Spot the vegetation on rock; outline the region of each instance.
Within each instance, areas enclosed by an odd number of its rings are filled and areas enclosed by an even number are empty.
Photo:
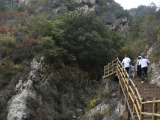
[[[121,60],[125,54],[128,54],[130,58],[134,59],[137,54],[143,51],[146,46],[145,53],[147,49],[146,44],[150,45],[157,41],[159,45],[160,27],[159,17],[160,11],[156,11],[155,6],[141,6],[134,10],[129,11],[135,14],[131,17],[127,11],[123,10],[123,8],[112,0],[96,0],[97,7],[94,11],[89,13],[77,12],[77,8],[83,6],[72,0],[68,1],[64,0],[56,0],[54,4],[52,0],[32,0],[27,4],[19,4],[18,7],[11,7],[7,6],[2,2],[0,2],[0,91],[4,92],[4,88],[11,89],[8,95],[5,99],[0,99],[0,113],[4,113],[7,102],[11,97],[14,94],[12,84],[15,85],[21,77],[27,78],[25,74],[29,72],[29,63],[34,58],[40,58],[41,56],[45,56],[45,66],[48,72],[47,75],[50,76],[46,84],[39,84],[35,86],[39,96],[42,96],[44,110],[40,111],[41,105],[37,104],[32,107],[43,120],[47,119],[48,116],[55,119],[61,119],[65,118],[71,119],[73,112],[78,108],[87,107],[88,104],[92,107],[95,106],[95,101],[93,95],[87,95],[90,94],[94,94],[91,89],[96,89],[96,84],[101,80],[103,73],[103,66],[118,56]],[[116,25],[116,29],[112,30],[106,25],[113,25],[119,19],[126,17],[130,20],[131,19],[129,32],[124,35],[119,27],[122,25]],[[153,51],[153,55],[157,56],[157,51]],[[4,114],[0,114],[0,118],[5,118]],[[144,13],[146,9],[151,11]],[[32,115],[33,119],[36,119],[36,116]],[[92,99],[91,103],[87,103],[91,100]],[[52,108],[49,104],[53,105]],[[57,9],[57,12],[53,11]],[[46,114],[43,116],[40,114]],[[89,96],[87,100],[87,96]]]

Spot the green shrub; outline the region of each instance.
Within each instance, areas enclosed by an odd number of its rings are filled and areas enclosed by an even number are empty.
[[[153,49],[152,53],[152,57],[151,61],[154,62],[158,63],[160,59],[159,49]]]
[[[91,100],[88,106],[89,107],[94,108],[95,107],[97,102],[96,98],[92,99],[94,100]]]

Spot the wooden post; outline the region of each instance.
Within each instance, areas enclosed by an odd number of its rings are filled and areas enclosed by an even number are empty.
[[[127,83],[128,90],[127,92],[128,94],[127,98],[129,102],[130,98],[129,100],[130,97],[129,95],[130,91],[129,86],[130,86],[130,82],[129,78],[127,78],[128,84]]]
[[[125,97],[124,107],[124,111],[128,110],[127,109],[127,99]]]
[[[158,98],[154,98],[153,101],[153,111],[152,120],[157,120],[157,117],[153,115],[155,114],[153,113],[157,113],[157,103],[154,101],[158,100]]]
[[[135,96],[137,95],[136,92],[137,85],[135,85],[134,93],[134,97],[133,106],[133,112],[135,112],[134,103],[135,105],[136,100]]]
[[[118,57],[116,63],[116,69],[115,67],[116,71],[116,75],[119,76],[118,71]]]
[[[128,120],[130,120],[130,116],[131,116],[129,109],[128,111]]]
[[[124,87],[124,91],[125,93],[127,89],[126,88],[126,84],[127,84],[125,80],[126,76],[125,75],[125,68],[124,70],[123,65],[121,69],[122,71],[122,78]]]
[[[144,104],[142,104],[143,101],[144,103],[144,99],[142,97],[141,103],[140,115],[140,120],[143,120],[143,117],[142,112],[144,112]]]

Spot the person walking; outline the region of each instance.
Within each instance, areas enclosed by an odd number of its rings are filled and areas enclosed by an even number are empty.
[[[143,58],[140,56],[138,56],[138,58],[136,62],[137,70],[137,74],[140,78],[141,76],[141,67],[140,60]]]
[[[134,79],[135,73],[135,66],[133,62],[132,62],[130,66],[130,73],[133,79]]]
[[[129,57],[126,56],[128,55],[126,55],[122,62],[123,65],[124,63],[124,68],[125,68],[128,74],[129,74],[130,63],[131,61]]]
[[[145,57],[143,57],[140,61],[141,68],[142,68],[141,72],[141,76],[142,82],[140,83],[144,83],[144,79],[147,79],[147,76],[148,64],[150,64],[150,61]]]

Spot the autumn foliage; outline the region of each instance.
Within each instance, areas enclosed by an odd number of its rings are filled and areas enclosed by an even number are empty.
[[[0,25],[0,33],[5,33],[10,32],[15,33],[15,31],[16,31],[14,27],[10,25]]]
[[[1,20],[10,19],[12,19],[20,17],[27,16],[29,14],[26,12],[22,12],[18,13],[15,11],[5,11],[7,12],[2,12],[0,15]]]
[[[0,65],[0,72],[3,73],[1,72],[6,72],[7,73],[12,71],[13,70],[17,69],[19,66],[20,65],[14,65],[14,63],[13,62],[8,60],[4,60],[3,62],[4,63]]]
[[[27,35],[22,38],[22,43],[17,46],[18,47],[23,47],[21,48],[26,47],[31,47],[37,43],[37,40],[33,38],[29,38],[29,36]]]

